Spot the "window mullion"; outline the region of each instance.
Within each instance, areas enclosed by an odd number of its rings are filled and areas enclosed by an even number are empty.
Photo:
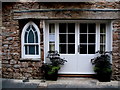
[[[66,23],[66,50],[67,48],[66,52],[68,55],[68,23]]]
[[[88,53],[88,43],[89,45],[88,40],[88,23],[87,25],[87,44],[86,42],[87,46],[87,55]]]

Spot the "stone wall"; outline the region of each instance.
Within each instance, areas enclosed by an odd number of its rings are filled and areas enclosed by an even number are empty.
[[[116,20],[118,21],[114,21],[113,24],[113,79],[116,80],[120,80],[120,20]]]
[[[2,68],[2,63],[1,65],[2,57],[2,29],[1,31],[2,23],[2,3],[0,1],[0,77],[2,77],[2,70],[1,72]]]
[[[44,49],[43,42],[43,30],[42,23],[43,25],[42,18],[38,18],[32,17],[32,19],[37,24],[40,29],[41,35],[41,44],[42,56],[41,60],[37,61],[29,60],[21,60],[21,34],[23,26],[30,20],[31,20],[31,18],[28,18],[26,14],[26,18],[24,17],[18,20],[13,18],[15,18],[14,10],[24,10],[47,9],[54,9],[71,8],[90,9],[120,9],[120,2],[115,2],[117,3],[111,2],[102,2],[82,3],[51,3],[29,2],[19,3],[21,2],[17,2],[15,3],[3,3],[2,20],[3,25],[2,26],[2,66],[2,73],[3,78],[19,78],[21,79],[27,76],[27,77],[34,78],[40,78],[42,74],[40,70],[39,69],[42,65],[43,59],[44,61],[44,57],[43,52],[44,54],[43,47]],[[114,30],[113,31],[113,78],[111,79],[116,80],[120,80],[119,74],[120,74],[119,70],[120,52],[119,53],[120,45],[120,23],[119,21],[115,21],[113,25]],[[67,11],[65,12],[56,12],[59,17],[67,17],[69,16],[71,12]],[[49,16],[56,15],[53,13],[44,13],[44,15],[42,16]],[[29,15],[35,16],[34,13],[30,13]],[[76,17],[76,14],[74,14],[74,17]],[[71,18],[72,17],[68,18],[71,19]],[[88,17],[89,19],[89,14]],[[19,17],[19,14],[18,15]]]
[[[3,23],[2,28],[2,32],[3,30],[2,35],[3,35],[2,38],[2,53],[3,51],[2,56],[2,74],[3,78],[22,78],[26,77],[35,78],[40,78],[41,76],[40,69],[38,68],[40,68],[42,64],[43,58],[40,58],[42,59],[38,61],[26,60],[21,60],[21,35],[22,29],[26,22],[27,23],[29,20],[30,19],[26,20],[14,20],[13,18],[13,14],[12,12],[14,3],[9,4],[8,2],[5,6],[3,3],[3,9],[2,16],[3,14],[2,21]],[[35,20],[32,21],[38,22],[37,24],[40,29],[41,35],[41,39],[43,35],[43,30],[42,32],[40,25],[40,19],[39,21]],[[43,52],[43,41],[41,41],[41,49]],[[43,40],[42,38],[41,40]]]

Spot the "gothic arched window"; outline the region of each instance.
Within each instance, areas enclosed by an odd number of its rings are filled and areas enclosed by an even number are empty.
[[[22,33],[21,39],[22,49],[21,47],[22,51],[22,58],[40,58],[40,52],[41,54],[40,49],[40,32],[38,27],[35,23],[31,22],[28,22],[24,27]]]

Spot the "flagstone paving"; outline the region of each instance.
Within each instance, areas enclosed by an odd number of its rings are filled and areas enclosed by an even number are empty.
[[[59,77],[57,81],[49,81],[41,82],[44,80],[29,80],[29,82],[22,82],[22,80],[12,79],[3,79],[2,82],[2,88],[118,88],[119,84],[119,83],[118,81],[104,82],[99,82],[98,80],[90,78],[63,78]]]

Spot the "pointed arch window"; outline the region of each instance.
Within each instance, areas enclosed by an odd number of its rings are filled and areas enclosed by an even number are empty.
[[[22,58],[40,58],[40,33],[39,29],[35,23],[31,22],[30,22],[26,24],[23,29],[21,38],[22,44]]]

